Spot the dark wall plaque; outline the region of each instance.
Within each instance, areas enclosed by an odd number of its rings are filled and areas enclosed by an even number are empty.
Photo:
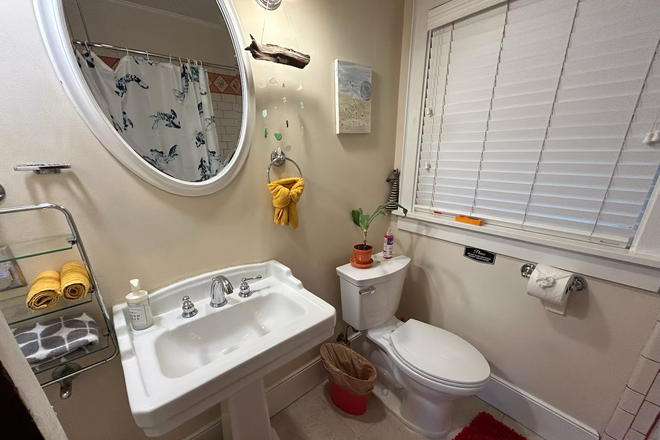
[[[465,246],[464,256],[474,261],[487,264],[494,264],[496,258],[496,254],[488,251],[472,247]]]

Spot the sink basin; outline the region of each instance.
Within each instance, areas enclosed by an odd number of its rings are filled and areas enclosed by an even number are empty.
[[[275,261],[270,262],[223,269],[184,280],[150,294],[154,325],[147,330],[133,331],[128,323],[126,304],[114,306],[113,312],[130,406],[137,425],[149,436],[160,436],[225,399],[251,395],[263,395],[263,376],[328,339],[334,334],[335,309],[305,289],[287,267]],[[262,279],[251,283],[252,295],[248,298],[241,298],[236,294],[229,295],[227,306],[212,309],[209,304],[210,280],[217,275],[225,275],[237,290],[241,278],[262,275]],[[181,316],[181,298],[187,295],[195,304],[198,314],[190,319]],[[266,401],[249,403],[253,409]]]
[[[157,359],[163,375],[169,378],[181,377],[234,352],[258,342],[260,338],[279,330],[302,318],[305,314],[304,308],[277,290],[267,289],[250,301],[245,301],[232,309],[230,313],[214,313],[207,315],[205,319],[192,320],[189,324],[176,327],[159,335],[154,342]]]

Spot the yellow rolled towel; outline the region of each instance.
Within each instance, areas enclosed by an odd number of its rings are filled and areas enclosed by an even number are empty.
[[[73,261],[65,264],[62,268],[60,277],[62,296],[67,300],[77,300],[86,296],[89,290],[91,285],[88,271],[83,263],[77,261]]]
[[[40,273],[35,279],[27,296],[26,303],[27,307],[33,310],[40,310],[54,305],[59,299],[61,295],[60,274],[56,271],[52,270],[48,270]]]

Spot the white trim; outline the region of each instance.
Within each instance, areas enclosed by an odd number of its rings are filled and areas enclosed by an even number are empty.
[[[145,162],[123,139],[114,129],[92,96],[77,64],[68,36],[68,31],[61,0],[33,0],[38,23],[45,45],[59,79],[80,115],[97,138],[114,157],[138,176],[154,186],[171,193],[186,196],[201,196],[213,193],[221,189],[234,179],[242,167],[249,153],[255,121],[255,101],[252,72],[248,53],[242,49],[247,43],[237,14],[231,0],[217,0],[226,22],[237,55],[236,59],[240,71],[243,93],[243,106],[242,123],[237,150],[230,164],[216,176],[204,182],[188,182],[174,178],[157,170]]]
[[[328,378],[319,355],[309,362],[266,389],[268,407],[271,418],[287,407]]]
[[[507,1],[508,0],[445,0],[444,3],[429,10],[428,14],[427,29],[432,30],[483,10]]]
[[[413,22],[411,28],[410,51],[406,97],[406,105],[404,123],[404,134],[401,165],[402,172],[400,182],[400,203],[404,206],[413,206],[418,156],[420,133],[420,127],[425,81],[419,79],[425,78],[427,53],[420,48],[428,48],[428,36],[427,21],[429,9],[442,3],[438,1],[424,0],[415,0],[413,6]]]
[[[140,4],[125,0],[107,0],[111,3],[114,3],[118,5],[146,12],[168,16],[180,20],[189,22],[196,25],[214,28],[223,31],[228,28],[225,25],[216,23],[209,21],[196,18],[177,13],[154,7]]]
[[[269,414],[271,418],[327,379],[327,374],[322,364],[319,355],[317,357],[274,384],[267,388],[266,392]],[[222,438],[222,430],[221,417],[219,417],[182,440],[212,440]]]
[[[597,431],[522,390],[510,384],[496,376],[491,376],[490,383],[477,395],[483,400],[548,440],[599,440]],[[318,356],[316,358],[269,387],[266,391],[266,395],[270,417],[275,415],[323,382],[328,377]],[[222,428],[220,416],[214,420],[187,437],[183,440],[209,440],[221,438]]]
[[[655,258],[645,258],[638,255],[632,255],[621,249],[588,244],[566,239],[538,234],[537,241],[531,242],[524,231],[494,226],[474,226],[456,222],[434,219],[419,213],[409,213],[406,218],[398,218],[398,229],[459,244],[472,246],[534,263],[542,263],[583,275],[610,281],[654,292],[660,290],[660,262]]]
[[[547,440],[599,440],[598,431],[517,387],[496,376],[491,375],[491,380],[477,396],[524,426],[530,429]]]

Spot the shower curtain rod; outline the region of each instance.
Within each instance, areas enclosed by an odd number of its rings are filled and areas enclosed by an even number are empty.
[[[72,39],[72,43],[82,46],[89,46],[114,50],[125,52],[138,54],[151,57],[155,57],[170,60],[194,60],[187,57],[170,56],[170,55],[155,53],[111,45],[103,43],[98,43],[87,41],[83,41]],[[203,62],[203,61],[196,60],[204,66],[234,70],[238,70],[238,66],[229,66],[220,64]]]

